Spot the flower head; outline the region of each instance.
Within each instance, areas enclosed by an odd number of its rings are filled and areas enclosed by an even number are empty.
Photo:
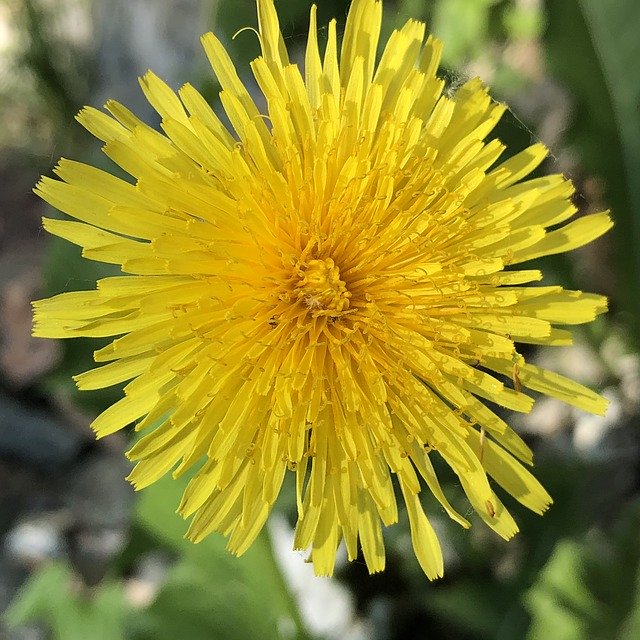
[[[332,574],[338,544],[344,539],[350,560],[361,551],[371,573],[384,569],[383,527],[398,521],[395,482],[406,507],[416,556],[430,579],[442,574],[442,552],[418,495],[427,489],[463,528],[470,525],[449,503],[433,470],[434,455],[451,466],[478,516],[505,539],[515,534],[518,526],[493,490],[494,483],[535,512],[542,513],[552,500],[525,466],[533,461],[527,445],[483,401],[527,413],[534,403],[527,390],[539,391],[591,412],[604,413],[606,400],[575,382],[526,362],[517,344],[567,345],[571,332],[555,326],[589,322],[607,308],[604,297],[554,286],[527,286],[542,279],[540,270],[513,268],[534,258],[575,249],[600,236],[612,226],[606,212],[567,221],[574,215],[571,184],[559,175],[522,180],[543,161],[548,151],[537,143],[500,164],[500,140],[484,141],[506,108],[492,101],[479,80],[470,80],[449,97],[436,74],[442,44],[414,20],[392,34],[377,62],[382,6],[378,0],[353,0],[340,50],[334,20],[329,25],[325,55],[320,55],[313,7],[303,72],[289,61],[272,0],[258,0],[260,56],[250,65],[268,106],[261,114],[216,36],[205,34],[202,42],[222,89],[220,100],[234,132],[229,131],[199,93],[187,84],[176,93],[150,72],[141,81],[143,92],[162,118],[162,134],[146,125],[119,103],[109,101],[106,113],[86,107],[77,119],[104,143],[103,151],[132,177],[128,182],[81,163],[62,159],[54,171],[61,180],[42,178],[35,192],[76,220],[44,219],[45,229],[83,247],[85,258],[121,265],[124,276],[99,280],[95,291],[66,293],[35,303],[35,334],[44,337],[120,336],[94,354],[101,366],[76,377],[80,389],[95,389],[126,381],[125,396],[92,423],[99,438],[137,421],[136,429],[148,431],[127,454],[138,463],[129,478],[136,488],[145,487],[172,469],[176,476],[197,465],[179,510],[193,519],[187,535],[196,542],[216,530],[229,538],[230,551],[243,554],[264,525],[288,471],[296,475],[298,519],[295,547],[309,549],[317,574]]]

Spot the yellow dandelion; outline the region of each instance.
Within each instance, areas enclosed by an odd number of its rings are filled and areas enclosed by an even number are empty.
[[[98,438],[137,422],[136,429],[148,431],[127,454],[137,464],[129,479],[140,490],[172,469],[175,477],[197,465],[178,511],[192,517],[187,536],[196,542],[216,531],[228,537],[228,550],[242,555],[263,527],[288,471],[295,473],[298,519],[294,547],[309,550],[317,575],[331,575],[341,540],[351,561],[361,552],[371,573],[384,569],[383,528],[399,520],[395,483],[405,504],[416,556],[429,579],[442,575],[443,562],[438,540],[420,502],[421,490],[430,490],[448,515],[466,528],[470,523],[451,506],[436,477],[431,459],[439,456],[452,468],[477,515],[505,539],[517,533],[516,523],[494,491],[497,484],[532,511],[542,513],[552,500],[523,464],[532,464],[531,452],[515,432],[482,401],[528,413],[534,402],[525,390],[541,392],[589,412],[603,414],[607,401],[576,382],[526,362],[516,344],[568,345],[571,332],[555,326],[588,323],[607,308],[605,297],[555,286],[526,286],[542,279],[540,270],[511,268],[521,262],[578,248],[606,232],[612,225],[606,211],[565,222],[575,214],[571,183],[558,174],[522,181],[548,153],[539,143],[499,164],[503,144],[484,141],[505,110],[475,78],[447,97],[437,71],[442,44],[414,20],[392,34],[377,62],[382,6],[378,0],[354,0],[339,49],[335,21],[330,22],[324,56],[319,53],[315,6],[312,10],[303,72],[289,61],[272,0],[257,0],[261,54],[250,66],[267,103],[261,114],[217,37],[206,33],[202,43],[222,89],[220,100],[234,132],[227,130],[208,103],[188,83],[176,93],[150,72],[141,81],[144,94],[161,117],[163,134],[146,125],[118,102],[106,103],[107,114],[87,106],[77,120],[104,143],[103,151],[133,178],[128,182],[76,161],[61,160],[55,170],[60,180],[43,177],[35,192],[76,221],[44,219],[45,229],[82,247],[85,258],[120,265],[126,275],[98,280],[96,290],[67,293],[35,303],[35,335],[46,337],[120,336],[94,354],[99,367],[76,377],[80,389],[96,389],[129,380],[124,397],[92,422]]]

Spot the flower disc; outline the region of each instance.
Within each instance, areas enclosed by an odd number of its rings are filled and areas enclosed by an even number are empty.
[[[441,549],[418,496],[425,486],[451,517],[467,528],[470,523],[452,508],[437,479],[431,459],[439,456],[452,468],[478,516],[505,539],[518,531],[515,522],[493,490],[494,482],[534,512],[542,513],[552,500],[525,466],[533,462],[527,445],[483,401],[528,413],[534,402],[525,390],[539,391],[591,412],[604,413],[606,400],[575,382],[526,362],[517,344],[567,345],[572,334],[556,325],[586,324],[607,308],[604,297],[554,286],[531,286],[543,277],[540,271],[513,267],[538,257],[576,249],[603,234],[612,225],[605,211],[567,222],[575,213],[572,185],[560,175],[522,180],[546,158],[544,145],[534,145],[500,163],[502,142],[486,139],[506,108],[492,101],[479,79],[471,80],[448,97],[437,74],[441,44],[413,20],[392,34],[377,62],[382,6],[377,0],[354,0],[339,53],[335,20],[330,23],[324,56],[319,51],[313,7],[303,73],[289,61],[272,0],[257,0],[262,55],[250,65],[268,106],[261,114],[220,42],[210,33],[202,41],[222,89],[220,100],[233,131],[228,131],[201,95],[188,84],[175,93],[151,72],[141,80],[143,92],[161,117],[163,134],[152,129],[117,102],[107,102],[107,114],[87,106],[77,119],[104,143],[104,153],[132,176],[129,182],[84,164],[62,159],[54,171],[60,179],[42,178],[36,193],[76,220],[44,219],[45,229],[81,246],[85,258],[121,265],[124,276],[101,279],[95,290],[67,293],[35,303],[35,334],[44,337],[120,336],[94,354],[100,367],[76,377],[80,389],[94,389],[127,381],[124,398],[103,412],[92,425],[99,438],[135,422],[146,433],[127,454],[137,464],[129,479],[139,489],[172,470],[175,476],[198,464],[179,511],[192,519],[188,534],[195,542],[215,531],[227,536],[232,553],[244,553],[264,525],[288,470],[296,476],[298,519],[295,548],[310,549],[317,574],[332,574],[338,544],[344,539],[350,560],[361,551],[371,573],[385,568],[382,528],[398,521],[395,483],[406,507],[416,556],[430,579],[443,574]]]

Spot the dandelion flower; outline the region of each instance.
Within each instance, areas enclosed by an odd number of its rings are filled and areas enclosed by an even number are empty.
[[[272,0],[257,0],[261,54],[250,66],[267,103],[263,114],[243,84],[221,42],[210,32],[203,37],[204,48],[222,89],[220,101],[233,130],[227,128],[200,94],[188,83],[176,93],[150,71],[141,80],[142,90],[161,118],[162,134],[145,124],[120,103],[108,101],[105,113],[87,106],[78,116],[79,122],[104,143],[103,152],[131,176],[129,182],[84,164],[62,159],[54,170],[60,180],[44,177],[35,188],[39,196],[76,220],[43,219],[46,230],[81,246],[85,258],[119,265],[125,275],[100,279],[94,291],[69,292],[35,303],[35,335],[53,338],[119,336],[94,354],[99,367],[75,377],[80,389],[95,389],[127,381],[123,398],[98,416],[92,426],[99,438],[133,424],[145,433],[127,454],[136,464],[129,480],[140,490],[170,471],[176,476],[193,469],[179,512],[192,520],[187,535],[196,542],[216,531],[228,537],[229,551],[242,555],[262,529],[288,472],[295,474],[298,519],[294,547],[309,550],[316,574],[331,575],[342,539],[351,560],[361,552],[371,573],[384,570],[383,528],[399,520],[396,485],[404,503],[416,557],[429,579],[443,574],[439,542],[421,504],[420,492],[430,491],[448,515],[464,527],[470,526],[445,497],[431,461],[437,456],[452,468],[477,515],[506,540],[517,532],[516,523],[494,491],[496,485],[534,512],[543,513],[552,499],[525,466],[533,462],[526,444],[484,401],[524,413],[533,407],[530,389],[602,415],[607,401],[578,383],[530,363],[518,352],[518,344],[570,345],[572,333],[556,326],[590,322],[607,308],[605,297],[555,286],[531,286],[542,278],[541,271],[513,265],[581,247],[612,227],[606,211],[568,221],[575,213],[572,184],[560,175],[524,179],[544,160],[548,150],[538,143],[500,163],[504,146],[498,139],[485,140],[505,110],[475,78],[447,96],[437,72],[442,44],[414,20],[392,34],[377,61],[382,8],[378,0],[354,0],[339,48],[335,21],[330,22],[324,55],[319,52],[315,6],[312,10],[303,70],[289,60]]]

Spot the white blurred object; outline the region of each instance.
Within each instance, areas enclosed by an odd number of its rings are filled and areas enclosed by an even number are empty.
[[[17,524],[5,536],[5,549],[8,556],[14,561],[21,565],[28,566],[36,566],[47,561],[62,557],[66,552],[66,545],[64,539],[64,530],[68,522],[68,514],[61,512],[45,514],[23,520]]]
[[[548,397],[538,397],[530,413],[522,416],[522,425],[525,430],[530,433],[545,437],[551,437],[558,434],[565,428],[571,424],[571,407],[557,399]]]
[[[305,562],[305,554],[292,551],[294,538],[293,531],[283,517],[274,514],[269,521],[269,529],[276,559],[292,594],[297,602],[304,622],[311,633],[328,639],[345,640],[366,640],[370,635],[365,622],[357,618],[352,595],[347,588],[334,579],[320,578],[314,575],[312,564]]]
[[[536,355],[536,364],[571,378],[580,383],[589,386],[598,386],[605,375],[605,371],[598,353],[587,343],[581,341],[580,335],[574,335],[575,343],[570,346],[564,347],[558,350],[552,349],[542,349]]]
[[[609,406],[604,417],[576,411],[576,421],[573,436],[574,447],[583,453],[589,453],[596,457],[601,456],[606,457],[608,452],[603,446],[605,437],[610,430],[620,424],[624,415],[620,394],[617,388],[613,387],[605,390],[603,394],[609,401]]]
[[[212,30],[213,0],[176,0],[172,2],[158,2],[154,0],[96,0],[93,5],[93,17],[98,45],[98,85],[95,96],[98,106],[110,98],[118,99],[139,115],[152,114],[152,110],[144,99],[135,79],[151,69],[174,89],[193,78],[194,70],[205,64],[205,57],[201,50],[200,36],[207,31]]]
[[[125,591],[127,602],[135,609],[145,609],[153,602],[165,581],[171,563],[168,556],[158,551],[144,553],[137,563],[134,575],[125,582]]]

